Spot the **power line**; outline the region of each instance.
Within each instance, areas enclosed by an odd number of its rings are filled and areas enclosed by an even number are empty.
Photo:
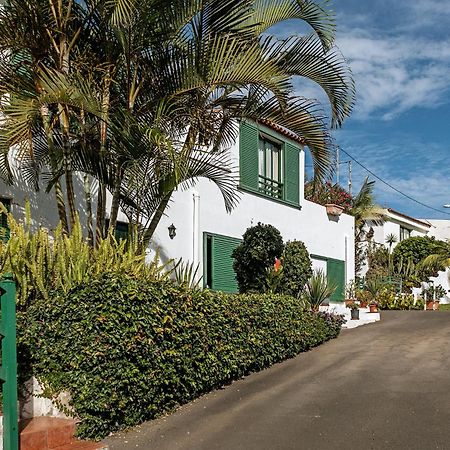
[[[406,194],[398,189],[388,182],[384,180],[377,175],[356,159],[346,151],[341,148],[339,149],[348,156],[352,160],[360,166],[378,180],[383,183],[396,192],[412,201],[422,206],[431,210],[436,211],[442,214],[450,215],[450,213],[443,211],[428,205]]]

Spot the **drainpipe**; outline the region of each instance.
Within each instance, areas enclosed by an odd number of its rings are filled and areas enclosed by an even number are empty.
[[[197,191],[193,191],[193,220],[192,253],[192,258],[194,269],[198,266],[200,262],[199,254],[200,228],[200,195]],[[199,266],[199,270],[197,274],[197,281],[200,277],[203,269]]]

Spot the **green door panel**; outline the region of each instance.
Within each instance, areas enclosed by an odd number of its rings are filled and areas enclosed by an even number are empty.
[[[204,240],[206,260],[204,262],[207,283],[212,290],[234,293],[238,292],[238,287],[233,268],[233,263],[232,252],[241,242],[239,239],[218,235],[207,234]]]
[[[340,302],[344,301],[345,285],[345,261],[338,260],[334,259],[327,259],[327,278],[329,282],[337,286],[337,287],[330,299],[331,301]]]

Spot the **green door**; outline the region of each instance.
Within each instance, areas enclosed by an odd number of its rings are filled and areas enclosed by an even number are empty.
[[[238,292],[238,287],[233,268],[233,263],[232,252],[241,243],[240,239],[219,235],[204,233],[204,281],[206,286],[213,290],[221,291],[230,293],[234,293]]]
[[[334,259],[327,259],[327,278],[329,282],[337,286],[337,287],[334,293],[329,300],[336,302],[340,302],[344,301],[345,285],[345,261],[338,260]]]

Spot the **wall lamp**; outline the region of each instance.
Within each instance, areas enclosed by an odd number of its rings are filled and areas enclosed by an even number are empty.
[[[173,223],[168,227],[169,235],[170,239],[174,239],[174,238],[176,235],[176,228]]]

